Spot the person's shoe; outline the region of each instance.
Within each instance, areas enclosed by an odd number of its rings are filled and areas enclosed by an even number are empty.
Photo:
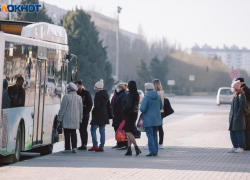
[[[117,145],[113,147],[111,148],[114,149],[121,148]]]
[[[129,148],[128,146],[127,151],[125,155],[126,156],[132,156],[132,151],[130,146]]]
[[[63,153],[71,153],[71,150],[65,150],[63,151],[61,152]]]
[[[100,148],[98,147],[93,147],[88,150],[89,151],[94,151]]]
[[[117,150],[126,150],[128,148],[125,146],[123,147],[117,148]]]
[[[142,148],[149,150],[148,149],[148,143],[147,145]]]
[[[149,154],[145,156],[149,157],[156,156],[159,154],[155,153],[157,154]]]
[[[82,146],[78,148],[76,149],[78,150],[87,150],[87,147],[86,146]]]
[[[138,146],[135,146],[136,156],[137,156],[142,153]]]
[[[98,152],[104,152],[104,148],[99,148],[94,151]]]
[[[76,147],[75,149],[74,147],[72,150],[72,153],[76,153],[77,151]]]
[[[164,149],[164,148],[163,144],[159,144],[158,147],[158,149]]]
[[[235,153],[243,153],[244,151],[244,149],[242,148],[237,148],[235,151]]]
[[[234,147],[230,149],[226,152],[231,153],[236,153],[234,152],[238,149],[236,148],[234,148]]]

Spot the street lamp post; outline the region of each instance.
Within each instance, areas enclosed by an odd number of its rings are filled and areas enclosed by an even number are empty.
[[[119,78],[119,15],[121,12],[122,8],[118,6],[117,17],[117,23],[116,38],[116,80],[120,79]]]

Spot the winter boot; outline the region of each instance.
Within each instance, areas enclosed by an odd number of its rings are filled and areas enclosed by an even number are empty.
[[[138,146],[135,146],[136,155],[137,157],[140,153],[141,155],[141,151]]]
[[[125,155],[126,156],[132,156],[132,151],[130,146],[129,148],[128,146],[127,151]]]

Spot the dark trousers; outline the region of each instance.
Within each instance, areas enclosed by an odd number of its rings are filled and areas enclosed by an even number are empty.
[[[88,123],[80,123],[80,129],[79,129],[81,140],[82,146],[87,146],[88,138],[88,130],[87,132]]]
[[[163,143],[164,138],[164,134],[163,125],[159,126],[158,125],[159,137],[159,144],[162,145]],[[163,113],[161,113],[162,120],[163,122]]]
[[[246,150],[250,150],[250,116],[246,116],[248,117],[245,117],[246,126],[245,133],[245,148]]]
[[[72,149],[75,148],[77,148],[77,140],[76,129],[64,129],[65,145],[65,150],[71,150],[70,141],[71,140]]]
[[[240,148],[238,147],[243,148],[244,148],[245,137],[244,136],[244,131],[230,131],[230,135],[231,141],[234,147],[235,148]]]
[[[127,142],[118,142],[117,140],[117,144],[119,147],[123,147],[126,146],[127,148]],[[118,130],[119,126],[114,126],[114,131],[116,132]]]

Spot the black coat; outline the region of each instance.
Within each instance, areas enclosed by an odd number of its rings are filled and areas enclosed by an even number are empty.
[[[110,107],[109,95],[108,94],[106,90],[101,90],[95,94],[94,103],[94,107],[92,111],[92,118],[91,125],[97,125],[102,126],[108,124],[109,124],[109,118],[108,111],[108,107]]]
[[[114,127],[118,127],[122,121],[123,119],[124,121],[123,106],[123,102],[126,95],[126,93],[124,89],[123,91],[122,91],[118,93],[117,92],[117,96],[114,102],[113,109],[114,117],[112,126]]]
[[[250,102],[250,91],[249,87],[245,84],[244,83],[241,87],[241,89],[245,92],[246,100]]]
[[[246,127],[245,122],[245,118],[244,111],[246,102],[246,98],[244,94],[245,93],[238,93],[233,99],[231,104],[231,108],[229,116],[229,130],[232,131],[240,131],[245,130]]]
[[[81,91],[77,91],[77,93],[80,97],[81,96],[83,104],[83,119],[82,123],[88,123],[89,118],[89,114],[92,108],[93,104],[92,98],[89,91],[87,91],[83,89]]]
[[[125,97],[124,101],[123,102],[123,112],[125,116],[129,116],[134,114],[138,114],[139,108],[139,96],[138,99],[135,99],[131,93],[128,93]]]

